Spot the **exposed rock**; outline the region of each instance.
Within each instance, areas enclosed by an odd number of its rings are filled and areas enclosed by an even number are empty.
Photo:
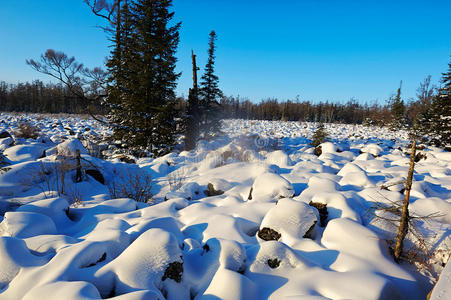
[[[169,264],[169,265],[166,269],[162,278],[162,281],[165,281],[167,278],[172,279],[178,283],[180,283],[182,279],[183,269],[183,262],[177,262],[177,261]]]
[[[316,147],[315,146],[314,153],[316,156],[320,156],[322,153],[322,146],[320,145]]]
[[[314,234],[313,228],[318,219],[317,213],[314,208],[308,205],[307,203],[298,201],[289,198],[279,199],[277,204],[267,212],[260,225],[261,231],[258,236],[263,239],[261,236],[263,233],[263,237],[276,237],[271,239],[281,240],[283,242],[290,242]],[[264,230],[265,227],[269,229]]]
[[[328,217],[327,204],[325,204],[317,202],[310,201],[309,205],[316,208],[318,210],[320,217],[320,226],[325,228],[327,220]]]
[[[279,267],[279,266],[281,262],[279,259],[275,258],[273,259],[268,259],[267,262],[269,267],[273,269]]]
[[[281,236],[281,234],[271,228],[265,227],[258,231],[258,237],[266,241],[275,240],[279,240]]]
[[[102,184],[105,184],[104,176],[102,174],[99,170],[95,169],[88,169],[87,171],[86,169],[86,174],[92,177],[97,181]]]
[[[303,238],[308,238],[313,239],[314,237],[314,232],[315,226],[317,221],[314,222],[314,223],[307,231],[304,235]]]
[[[12,137],[10,133],[6,131],[4,131],[0,133],[0,139],[5,138]]]
[[[215,189],[212,183],[208,183],[207,188],[208,189],[204,191],[205,194],[210,197],[211,196],[216,196],[224,194],[224,191],[220,190],[215,190]]]

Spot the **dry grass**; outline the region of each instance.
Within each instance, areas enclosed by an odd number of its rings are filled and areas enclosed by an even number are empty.
[[[40,135],[40,130],[35,126],[28,122],[23,122],[19,124],[18,127],[17,131],[15,133],[16,137],[21,138],[30,139],[37,139]]]

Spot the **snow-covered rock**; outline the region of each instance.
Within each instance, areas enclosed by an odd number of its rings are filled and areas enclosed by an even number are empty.
[[[304,202],[299,202],[288,198],[286,199],[280,199],[277,204],[271,209],[268,212],[263,219],[260,228],[258,235],[261,239],[264,234],[264,228],[272,229],[281,235],[280,240],[288,244],[294,243],[297,239],[301,239],[307,236],[313,229],[318,220],[318,217],[313,208]]]
[[[284,178],[277,174],[271,173],[263,173],[255,179],[253,186],[252,196],[252,200],[259,201],[262,199],[266,199],[270,198],[275,199],[285,198],[289,198],[294,196],[294,189],[290,182]]]
[[[69,139],[57,145],[57,153],[58,155],[67,156],[75,156],[76,152],[76,150],[80,150],[80,154],[88,154],[88,152],[81,142],[77,139]]]
[[[57,230],[56,226],[52,219],[45,215],[37,213],[29,212],[7,212],[4,217],[3,221],[0,225],[0,232],[2,236],[6,236],[22,238],[32,237],[37,235],[50,234],[56,234]]]

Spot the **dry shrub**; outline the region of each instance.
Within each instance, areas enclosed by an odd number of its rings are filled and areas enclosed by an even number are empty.
[[[111,199],[122,198],[129,198],[138,202],[153,203],[153,198],[152,200],[153,195],[151,191],[152,187],[152,177],[141,170],[133,171],[127,170],[125,174],[121,174],[114,180],[112,180],[108,187]]]
[[[168,182],[170,189],[170,191],[175,191],[177,190],[185,183],[187,175],[186,169],[183,167],[167,175]]]
[[[408,233],[404,241],[405,246],[400,258],[404,261],[414,265],[419,272],[429,274],[429,277],[437,278],[436,266],[443,265],[444,260],[446,262],[451,254],[451,250],[445,250],[437,249],[437,245],[431,244],[432,233],[426,233],[421,229],[424,223],[427,223],[436,218],[443,217],[443,215],[437,212],[422,216],[410,212],[408,218]],[[379,193],[388,203],[377,201],[373,202],[373,205],[367,211],[365,217],[373,218],[371,222],[375,225],[379,223],[386,229],[388,235],[386,239],[390,252],[394,254],[396,232],[398,228],[402,209],[402,202],[392,201]]]
[[[18,129],[15,133],[16,137],[21,138],[30,139],[37,139],[40,135],[40,130],[35,126],[28,122],[23,122],[18,125]]]

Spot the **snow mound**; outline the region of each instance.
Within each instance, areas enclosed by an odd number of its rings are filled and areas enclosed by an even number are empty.
[[[97,286],[103,298],[110,293],[113,288],[115,294],[123,294],[132,292],[141,289],[145,290],[154,287],[159,290],[165,290],[169,295],[180,293],[185,294],[186,292],[182,292],[183,287],[176,288],[176,285],[169,282],[180,282],[183,275],[182,273],[171,274],[172,278],[168,277],[167,270],[170,265],[174,263],[184,264],[178,242],[174,235],[168,232],[158,228],[151,228],[140,236],[114,260],[100,269],[96,274],[98,279]],[[114,277],[110,276],[115,273]]]
[[[378,157],[381,153],[383,150],[379,145],[375,144],[368,144],[366,145],[359,150],[363,153],[368,153],[374,156],[374,157]]]
[[[277,241],[268,241],[261,243],[257,246],[254,246],[248,250],[249,261],[251,262],[245,273],[247,276],[249,272],[255,273],[272,273],[276,272],[281,273],[295,269],[298,271],[303,271],[313,266],[313,264],[300,255],[284,243]]]
[[[75,156],[76,152],[76,150],[80,150],[80,154],[88,154],[88,152],[81,142],[77,139],[69,139],[57,145],[57,153],[58,155],[67,156]]]
[[[326,153],[333,153],[337,152],[337,146],[330,142],[326,142],[321,144],[320,143],[321,150],[323,154]]]
[[[51,300],[58,300],[62,299],[69,300],[88,300],[101,299],[101,297],[95,286],[91,283],[78,281],[69,282],[63,281],[59,281],[35,287],[28,292],[23,298],[23,300],[31,300],[40,299],[42,295],[46,295],[46,299]]]
[[[284,178],[277,174],[271,173],[263,173],[256,178],[253,185],[252,200],[260,201],[262,199],[272,199],[289,198],[294,196],[294,189],[290,182]]]
[[[30,161],[34,161],[45,156],[45,151],[47,147],[42,144],[31,144],[27,145],[17,145],[6,149],[3,153],[11,162],[18,163]]]
[[[286,198],[287,199],[280,199],[275,207],[269,210],[263,219],[261,224],[258,236],[262,239],[262,233],[264,228],[272,229],[281,235],[280,240],[288,244],[294,243],[297,239],[301,239],[311,232],[318,220],[315,210],[312,207],[305,203]]]
[[[3,236],[8,236],[22,238],[32,237],[37,235],[52,234],[56,234],[57,232],[56,226],[52,219],[45,215],[37,213],[29,212],[7,212],[4,217],[3,221],[0,225],[0,230]]]
[[[220,268],[218,269],[206,291],[203,294],[196,297],[195,300],[212,300],[216,299],[233,300],[258,300],[258,288],[256,284],[246,277],[236,272],[231,271],[227,269]]]
[[[369,178],[364,170],[355,164],[353,163],[348,163],[339,171],[337,175],[342,176],[344,177],[339,181],[340,185],[353,185],[368,188],[366,187],[371,187],[375,186],[374,182]]]
[[[2,290],[6,285],[10,283],[19,272],[22,267],[31,267],[44,265],[47,261],[45,258],[32,255],[26,245],[24,241],[20,239],[11,237],[0,237],[0,263],[1,267],[0,272],[0,295]]]
[[[288,155],[281,150],[276,150],[278,151],[274,151],[268,154],[266,158],[266,162],[269,164],[273,164],[281,167],[292,166],[293,164],[291,160]]]

